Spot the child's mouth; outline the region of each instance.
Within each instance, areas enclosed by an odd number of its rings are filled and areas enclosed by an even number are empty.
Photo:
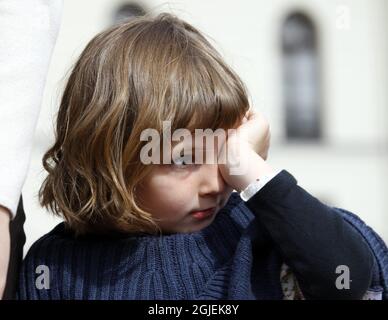
[[[195,218],[199,220],[202,220],[207,218],[211,216],[215,213],[216,207],[212,207],[205,210],[199,211],[194,211],[190,213],[193,215],[194,219]]]

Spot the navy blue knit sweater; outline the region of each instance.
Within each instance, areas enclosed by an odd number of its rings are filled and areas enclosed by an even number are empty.
[[[296,179],[284,169],[245,203],[236,192],[232,194],[227,204],[219,213],[211,225],[198,232],[158,236],[148,235],[133,235],[105,237],[92,235],[77,238],[61,223],[32,246],[25,258],[21,272],[18,295],[19,299],[282,299],[283,295],[279,278],[281,265],[285,263],[292,269],[306,298],[317,299],[360,299],[370,285],[374,260],[369,248],[363,239],[341,216],[336,209],[324,204],[297,185]],[[334,283],[338,276],[335,272],[338,265],[347,265],[351,271],[351,290],[338,290]],[[49,288],[40,288],[35,285],[40,273],[38,266],[44,265],[49,272]]]

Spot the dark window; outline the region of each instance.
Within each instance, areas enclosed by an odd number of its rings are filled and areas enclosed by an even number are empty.
[[[144,8],[139,5],[135,3],[127,3],[129,4],[124,4],[119,7],[114,16],[114,23],[119,23],[132,18],[135,17],[145,15],[146,12],[145,12]]]
[[[286,127],[286,136],[288,140],[296,140],[317,139],[321,138],[321,127],[320,110],[321,106],[320,95],[319,66],[316,33],[315,27],[311,20],[305,15],[301,13],[295,13],[288,16],[285,21],[282,30],[283,83],[283,87]]]

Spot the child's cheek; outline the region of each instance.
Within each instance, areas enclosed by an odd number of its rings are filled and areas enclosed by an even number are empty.
[[[152,184],[152,196],[154,204],[155,209],[159,208],[164,214],[173,215],[179,215],[187,213],[193,210],[192,206],[195,199],[195,195],[190,185],[191,184],[185,184],[180,181],[164,179],[160,178],[154,180]]]

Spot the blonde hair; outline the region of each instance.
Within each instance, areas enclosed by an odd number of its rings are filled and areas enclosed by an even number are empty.
[[[54,145],[43,156],[43,165],[48,174],[39,191],[40,204],[65,219],[67,225],[78,234],[118,232],[155,233],[159,230],[150,213],[139,207],[135,191],[137,186],[150,172],[151,166],[142,164],[139,158],[140,151],[145,142],[140,141],[140,134],[144,129],[153,128],[161,132],[165,120],[171,121],[171,129],[184,128],[192,129],[197,128],[233,128],[240,122],[249,107],[246,90],[241,80],[223,61],[219,54],[200,32],[189,24],[170,14],[163,13],[155,17],[144,16],[116,25],[96,35],[85,48],[72,69],[63,94],[57,116]]]

